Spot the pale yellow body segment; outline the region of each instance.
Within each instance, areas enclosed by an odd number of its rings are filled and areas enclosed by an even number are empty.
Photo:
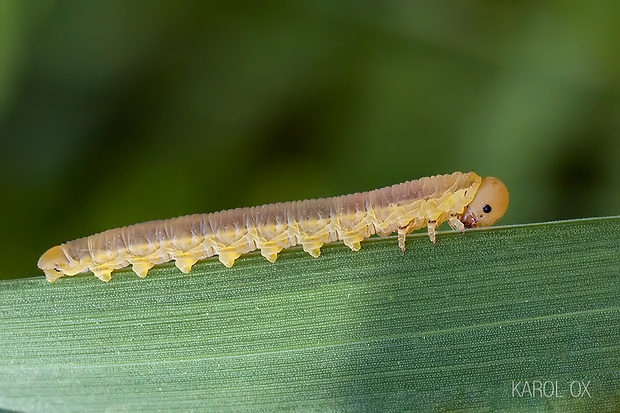
[[[258,249],[267,260],[274,262],[280,250],[299,245],[313,257],[318,257],[323,244],[340,240],[354,251],[360,250],[360,242],[374,234],[385,236],[397,232],[400,249],[405,250],[405,234],[427,226],[430,239],[434,242],[437,225],[447,220],[453,228],[464,231],[465,226],[464,215],[475,216],[467,208],[474,199],[483,179],[476,174],[456,172],[449,175],[438,175],[372,191],[336,197],[272,204],[149,222],[110,230],[88,237],[79,239],[51,248],[40,259],[38,264],[50,282],[62,277],[90,271],[103,281],[109,281],[113,270],[131,265],[137,275],[144,278],[154,265],[173,260],[181,272],[188,273],[197,261],[216,255],[225,266],[231,267],[242,254]],[[483,219],[476,219],[478,223],[486,224]],[[482,200],[483,206],[491,208]]]

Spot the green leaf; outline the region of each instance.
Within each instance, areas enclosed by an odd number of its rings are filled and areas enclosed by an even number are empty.
[[[493,410],[620,411],[620,216],[476,230],[440,233],[436,247],[422,234],[408,237],[406,254],[402,256],[394,237],[368,240],[356,254],[340,244],[327,245],[318,260],[297,249],[283,252],[273,265],[257,254],[244,255],[230,270],[213,259],[200,263],[186,276],[171,265],[158,266],[143,280],[126,270],[117,272],[107,285],[91,275],[64,278],[51,285],[41,277],[0,282],[0,408],[23,411],[180,410],[340,410],[489,411]],[[536,381],[544,384],[547,395],[537,389]],[[578,383],[583,394],[575,398]]]

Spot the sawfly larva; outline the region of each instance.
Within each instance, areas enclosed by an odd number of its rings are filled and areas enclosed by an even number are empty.
[[[427,226],[430,239],[435,244],[436,227],[446,220],[452,228],[463,232],[467,228],[493,225],[503,216],[508,206],[509,196],[505,185],[496,178],[489,177],[483,178],[472,172],[456,173],[423,178],[371,191],[335,197],[271,204],[142,223],[110,230],[53,247],[43,254],[38,262],[38,267],[43,270],[48,281],[52,282],[61,277],[91,271],[102,281],[109,281],[113,270],[131,265],[134,272],[142,278],[155,265],[172,260],[183,273],[188,273],[197,261],[216,255],[226,267],[230,267],[240,255],[258,249],[267,260],[273,263],[282,249],[299,245],[313,257],[318,257],[323,244],[340,240],[354,251],[360,250],[360,242],[374,234],[385,237],[397,231],[399,248],[405,252],[405,236],[413,231]]]

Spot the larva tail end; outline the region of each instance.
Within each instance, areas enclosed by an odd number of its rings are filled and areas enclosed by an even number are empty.
[[[53,282],[59,278],[65,276],[71,264],[64,251],[61,246],[56,246],[47,250],[39,259],[37,265],[45,274],[46,278],[49,282]]]
[[[48,282],[52,283],[56,281],[59,277],[55,277],[54,274],[50,274],[50,273],[46,271],[45,273],[46,279]]]

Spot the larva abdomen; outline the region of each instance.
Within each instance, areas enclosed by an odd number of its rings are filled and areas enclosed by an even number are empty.
[[[504,185],[495,178],[480,178],[477,174],[456,172],[450,175],[440,175],[407,182],[372,191],[342,196],[264,205],[143,223],[110,230],[88,237],[79,239],[51,248],[39,260],[38,265],[51,283],[64,275],[72,276],[80,272],[91,271],[102,280],[108,281],[113,270],[131,265],[137,275],[144,277],[152,266],[172,260],[182,272],[188,273],[196,261],[216,255],[223,264],[230,267],[240,255],[258,249],[264,257],[273,262],[281,250],[300,244],[311,256],[318,257],[323,244],[340,240],[353,250],[358,250],[362,240],[376,233],[382,237],[398,231],[399,244],[404,253],[404,235],[427,225],[430,238],[435,242],[435,228],[446,219],[454,229],[462,229],[466,227],[491,225],[502,216],[508,205],[508,193]]]

